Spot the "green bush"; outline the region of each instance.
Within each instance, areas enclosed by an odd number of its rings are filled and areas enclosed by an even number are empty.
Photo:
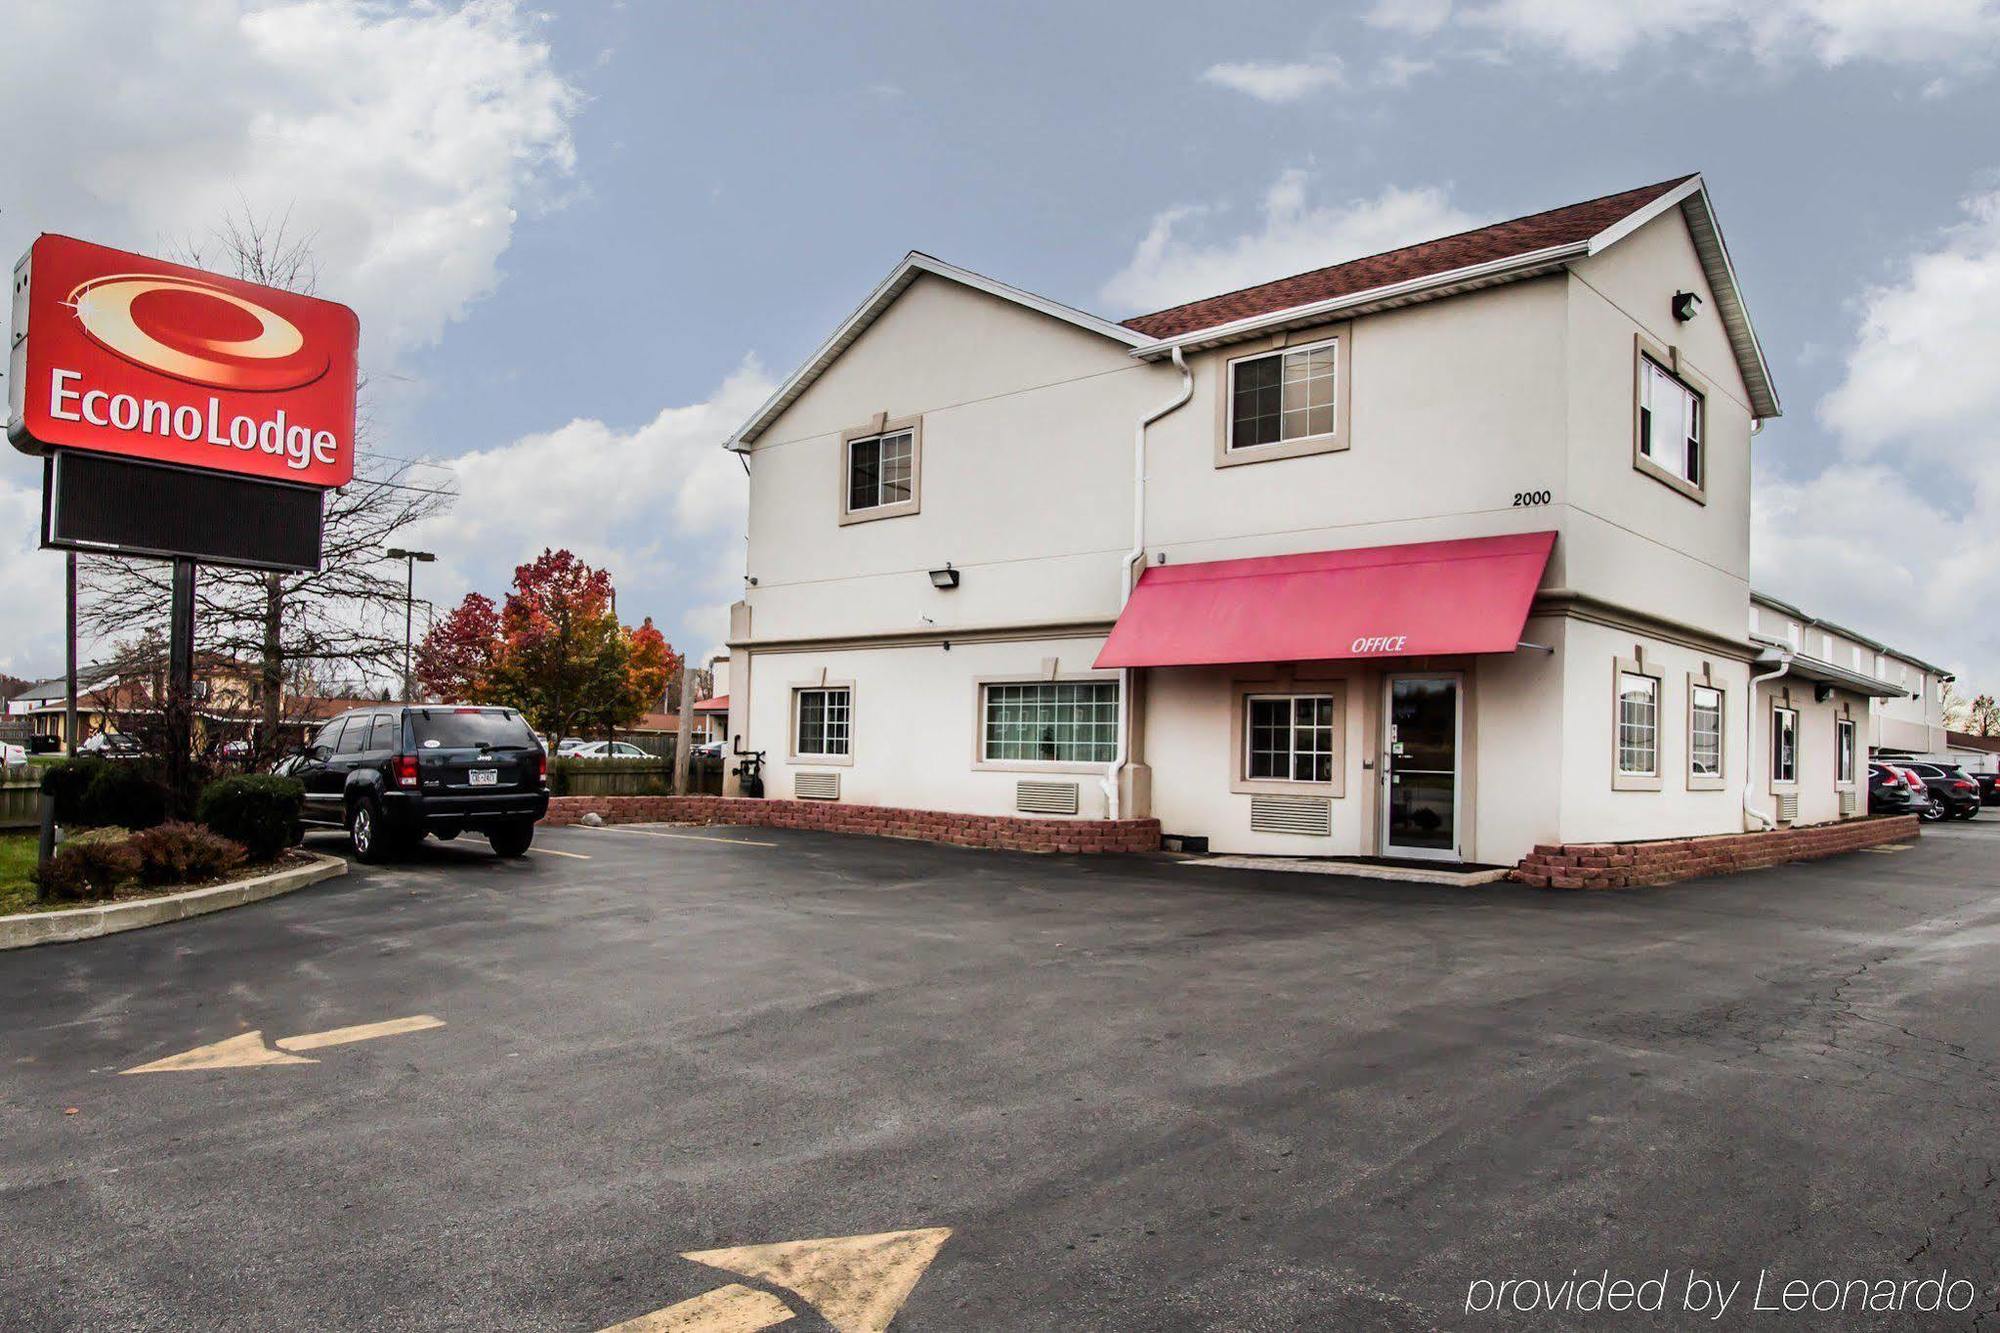
[[[56,822],[68,827],[116,827],[134,829],[151,827],[165,820],[169,795],[154,763],[144,760],[108,760],[95,756],[84,756],[49,764],[42,773],[42,790],[54,798]]]
[[[71,839],[44,865],[31,872],[31,878],[43,899],[63,901],[81,901],[111,897],[117,889],[139,873],[140,856],[124,838]]]
[[[246,775],[219,779],[202,790],[196,810],[200,823],[225,838],[241,844],[252,862],[270,862],[300,839],[304,789],[296,780],[268,775]]]
[[[41,791],[54,799],[56,822],[65,825],[83,824],[84,797],[91,780],[108,762],[100,758],[88,756],[68,759],[59,759],[46,765],[42,770]]]
[[[83,796],[83,823],[100,827],[113,826],[135,830],[153,827],[167,819],[168,791],[150,762],[136,760],[113,760],[104,762],[90,779]]]
[[[223,878],[241,866],[248,857],[244,846],[199,824],[171,820],[132,836],[129,845],[139,858],[137,874],[142,882],[151,886],[192,885]]]

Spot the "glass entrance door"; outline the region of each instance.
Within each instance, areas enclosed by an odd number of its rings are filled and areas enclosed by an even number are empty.
[[[1458,860],[1458,756],[1460,745],[1460,681],[1456,675],[1391,676],[1386,681],[1383,828],[1383,855]]]

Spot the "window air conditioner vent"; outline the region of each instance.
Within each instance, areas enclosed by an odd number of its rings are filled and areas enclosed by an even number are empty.
[[[1324,797],[1252,796],[1250,824],[1253,831],[1284,834],[1325,837],[1331,835],[1331,800]]]
[[[1017,783],[1017,810],[1026,813],[1062,815],[1076,815],[1079,810],[1079,784],[1048,781],[1022,780]]]
[[[799,799],[838,800],[840,795],[840,774],[836,772],[812,772],[800,771],[793,774],[794,795]]]
[[[1776,796],[1776,815],[1779,822],[1788,823],[1795,822],[1798,817],[1798,798],[1796,793],[1784,793]]]
[[[1843,817],[1851,817],[1859,814],[1859,800],[1858,793],[1853,790],[1843,790],[1840,795],[1840,812]]]

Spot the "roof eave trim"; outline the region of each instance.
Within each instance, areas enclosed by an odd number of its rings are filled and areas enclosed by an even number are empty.
[[[1532,271],[1551,269],[1587,253],[1587,242],[1577,242],[1519,254],[1371,289],[1213,325],[1145,343],[1129,354],[1148,361],[1168,355],[1176,348],[1191,350],[1246,338],[1278,327],[1311,322],[1387,302],[1409,302],[1435,289],[1456,287],[1471,282],[1491,283],[1514,277],[1529,276]]]
[[[918,251],[911,251],[783,384],[760,406],[750,419],[724,442],[724,448],[746,453],[757,437],[819,377],[920,273],[932,274],[1063,321],[1131,347],[1151,341],[1134,330],[949,263]]]

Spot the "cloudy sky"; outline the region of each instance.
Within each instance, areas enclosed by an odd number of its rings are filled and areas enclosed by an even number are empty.
[[[1788,410],[1759,437],[1755,579],[1767,589],[1998,686],[2000,679],[2000,322],[2000,0],[1428,0],[1244,6],[1222,23],[1213,4],[544,4],[68,0],[0,8],[0,118],[13,127],[0,180],[0,256],[50,229],[154,253],[198,239],[233,209],[285,216],[316,240],[323,290],[360,310],[379,449],[457,478],[458,510],[419,539],[446,554],[419,590],[446,603],[471,586],[498,592],[513,564],[552,542],[612,567],[627,615],[654,614],[677,644],[701,652],[718,641],[741,576],[742,471],[715,446],[910,247],[1114,317],[1696,169],[1706,173]],[[35,676],[60,663],[60,558],[35,550],[37,465],[0,456],[0,670]]]

